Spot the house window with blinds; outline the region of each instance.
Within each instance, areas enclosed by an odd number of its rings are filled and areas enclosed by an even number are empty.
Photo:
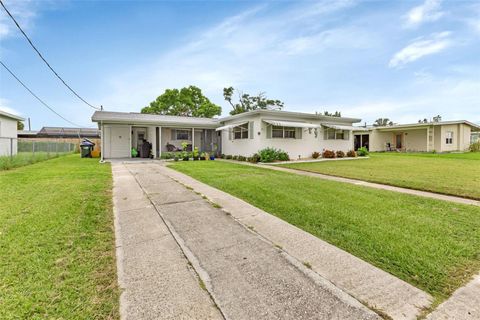
[[[446,134],[446,144],[453,144],[453,132],[451,131],[447,131]]]
[[[330,128],[328,128],[324,130],[324,140],[348,140],[349,138],[349,131],[347,130],[341,130]]]
[[[187,141],[191,141],[192,134],[192,130],[190,129],[171,129],[171,140],[178,140]]]
[[[240,125],[233,128],[233,137],[235,140],[238,139],[248,139],[249,137],[249,124],[247,123]]]
[[[295,139],[296,137],[296,128],[290,127],[273,126],[272,129],[272,138],[277,138],[286,139],[290,138],[291,139]]]

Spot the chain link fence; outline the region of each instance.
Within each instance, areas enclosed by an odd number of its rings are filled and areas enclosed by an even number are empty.
[[[77,145],[73,143],[58,141],[54,139],[46,141],[32,141],[15,138],[10,138],[0,137],[0,170],[32,163],[66,154],[72,153],[77,150]]]

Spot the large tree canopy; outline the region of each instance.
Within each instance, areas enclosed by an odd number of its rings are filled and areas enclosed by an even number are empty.
[[[264,92],[262,92],[255,96],[251,96],[245,93],[239,93],[239,103],[232,103],[232,98],[235,89],[232,87],[227,87],[229,88],[224,88],[223,93],[225,100],[231,105],[233,109],[230,113],[232,115],[239,114],[241,113],[258,109],[277,109],[281,110],[284,105],[283,101],[271,99],[267,99]]]
[[[202,93],[201,89],[195,86],[191,86],[180,89],[166,89],[164,93],[159,96],[146,107],[142,108],[141,112],[146,113],[168,115],[172,115],[192,117],[203,117],[210,118],[221,114],[221,107],[213,103],[206,97]]]
[[[373,126],[392,126],[393,124],[393,122],[388,118],[377,118],[373,124]]]

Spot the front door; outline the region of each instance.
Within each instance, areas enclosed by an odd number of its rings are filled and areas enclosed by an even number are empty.
[[[396,149],[401,149],[402,147],[402,134],[396,134],[395,139]]]

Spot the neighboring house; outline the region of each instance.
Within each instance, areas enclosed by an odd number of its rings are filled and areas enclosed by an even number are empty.
[[[78,147],[80,143],[84,138],[88,138],[90,140],[95,143],[95,149],[100,151],[101,143],[101,139],[100,130],[93,128],[82,128],[60,127],[44,127],[38,131],[27,131],[23,130],[18,132],[19,141],[42,142],[52,142],[73,143]]]
[[[17,125],[18,121],[24,121],[25,119],[16,115],[11,114],[0,110],[0,156],[6,156],[13,155],[17,153]]]
[[[447,121],[407,124],[401,124],[389,126],[360,128],[363,131],[354,131],[354,136],[355,150],[361,146],[365,146],[371,151],[390,151],[394,150],[410,152],[430,152],[434,151],[439,152],[464,151],[468,149],[471,142],[471,133],[480,131],[480,126],[471,122],[463,120],[457,121]]]
[[[257,110],[219,119],[221,126],[215,130],[221,131],[222,153],[227,154],[249,156],[261,149],[269,147],[281,149],[287,152],[291,159],[309,158],[314,151],[333,150],[341,150],[345,152],[353,149],[353,137],[352,132],[355,128],[351,124],[360,122],[361,119],[340,117],[335,117],[313,114],[294,112],[267,110]]]
[[[250,156],[263,148],[270,147],[279,148],[287,152],[292,159],[311,157],[312,152],[326,149],[347,151],[354,148],[352,130],[363,130],[351,125],[361,120],[354,118],[334,117],[312,114],[294,112],[267,110],[253,111],[218,119],[186,117],[133,113],[98,111],[93,114],[92,121],[97,123],[102,133],[102,158],[121,158],[130,157],[132,148],[138,149],[146,141],[151,143],[153,157],[160,157],[161,153],[181,149],[182,142],[187,142],[189,150],[198,147],[200,151],[237,155]]]

